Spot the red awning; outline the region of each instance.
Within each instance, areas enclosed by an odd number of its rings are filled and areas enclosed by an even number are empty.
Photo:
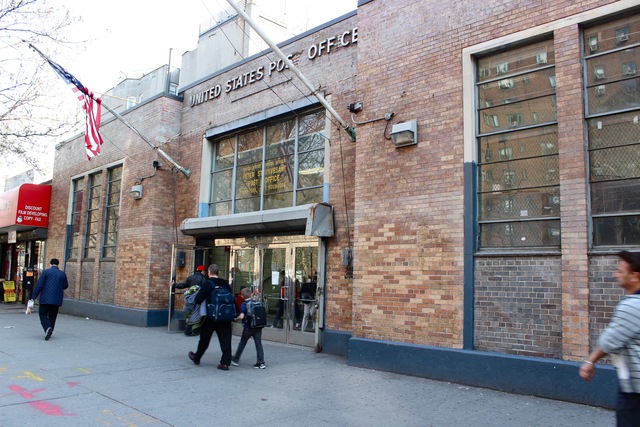
[[[35,227],[40,228],[48,228],[48,223],[50,206],[51,190],[51,185],[33,184],[25,184],[1,194],[0,195],[0,232],[17,231],[32,229]]]

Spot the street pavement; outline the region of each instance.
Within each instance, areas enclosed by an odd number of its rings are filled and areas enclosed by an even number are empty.
[[[215,369],[221,355],[216,336],[198,367],[188,359],[187,352],[196,349],[198,338],[168,332],[166,327],[143,328],[60,314],[51,340],[45,341],[37,313],[27,316],[19,304],[0,303],[0,427],[63,426],[259,426],[264,427],[303,426],[420,426],[563,426],[615,426],[615,414],[610,410],[558,401],[519,395],[349,366],[343,357],[315,352],[310,348],[263,342],[267,369],[254,369],[255,349],[251,341],[247,346],[239,366],[226,371]],[[240,338],[234,336],[234,351]]]

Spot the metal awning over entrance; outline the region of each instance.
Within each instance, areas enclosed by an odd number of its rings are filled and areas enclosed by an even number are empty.
[[[297,233],[321,237],[329,237],[333,235],[333,206],[323,203],[305,205],[289,208],[278,209],[221,216],[185,219],[179,227],[183,234],[198,237],[229,237],[240,236],[252,233],[257,234]]]

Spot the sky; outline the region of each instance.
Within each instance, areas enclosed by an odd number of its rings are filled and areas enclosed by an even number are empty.
[[[51,58],[80,80],[84,86],[99,96],[127,78],[138,78],[170,62],[172,67],[180,67],[182,54],[197,47],[200,25],[206,26],[222,12],[231,7],[226,0],[110,0],[106,2],[97,2],[85,0],[53,0],[62,10],[66,9],[74,19],[67,37],[75,43],[56,52],[56,56]],[[258,0],[270,8],[268,13],[277,16],[277,10],[287,2],[290,8],[305,12],[309,17],[295,21],[300,28],[294,35],[356,9],[358,0]],[[68,95],[68,114],[84,117],[74,96],[62,80],[53,78],[55,87],[51,88],[50,95],[55,97]],[[35,182],[44,182],[52,177],[54,144],[43,150],[41,166],[45,172],[36,172]],[[16,162],[9,172],[0,175],[0,185],[7,177],[16,175],[29,169],[26,165],[20,166]],[[56,144],[78,133],[73,134],[61,139]],[[50,0],[41,0],[47,4],[52,4]],[[78,132],[83,132],[83,125]]]
[[[230,7],[226,0],[183,0],[178,2],[163,0],[111,0],[107,2],[96,2],[84,0],[61,0],[59,2],[83,20],[76,25],[75,34],[82,40],[91,39],[84,52],[77,52],[71,60],[72,64],[67,65],[60,60],[61,64],[91,90],[98,93],[108,90],[126,78],[138,78],[169,62],[170,54],[172,67],[180,67],[182,54],[197,47],[199,26],[217,15],[221,11]],[[305,24],[309,27],[316,26],[357,8],[357,0],[308,0],[307,8],[311,11],[311,20]],[[301,5],[305,0],[263,0],[277,8],[287,1],[294,5]]]

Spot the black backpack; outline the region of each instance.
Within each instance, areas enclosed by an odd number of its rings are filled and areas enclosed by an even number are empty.
[[[251,328],[262,328],[267,326],[267,312],[264,303],[257,301],[250,300],[246,302],[248,322]]]
[[[236,310],[235,297],[229,288],[222,286],[218,286],[213,283],[213,290],[211,294],[211,303],[207,303],[207,317],[212,320],[218,322],[232,322],[236,317]]]

